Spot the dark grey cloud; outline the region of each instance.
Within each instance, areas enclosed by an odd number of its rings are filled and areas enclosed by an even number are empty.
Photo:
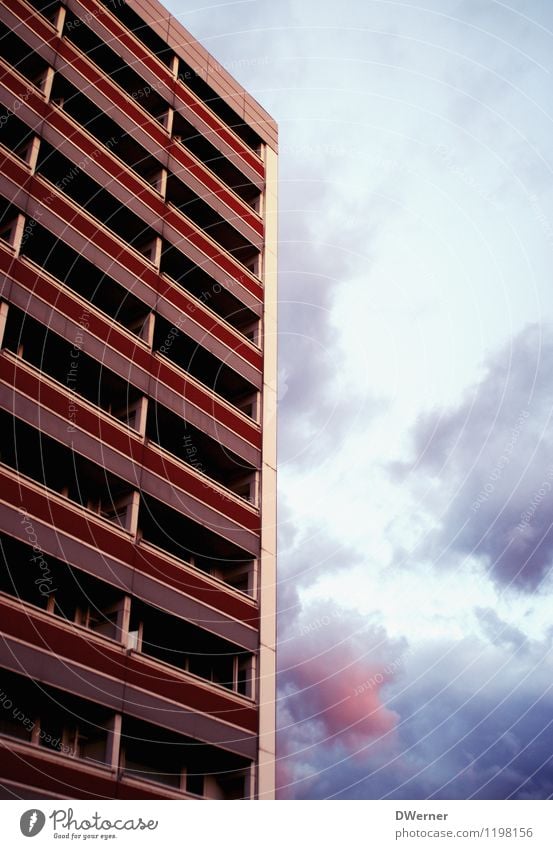
[[[480,624],[484,634],[493,645],[521,650],[528,645],[528,639],[521,630],[503,621],[494,609],[490,608],[475,607],[475,614]]]
[[[496,799],[513,798],[544,799],[553,794],[553,771],[550,742],[553,731],[553,694],[550,644],[534,644],[524,654],[471,639],[456,644],[442,643],[405,651],[396,662],[387,660],[387,668],[396,670],[379,692],[382,709],[398,718],[387,734],[354,738],[353,747],[339,735],[328,735],[321,741],[325,726],[317,726],[309,715],[302,717],[293,708],[282,711],[282,721],[287,723],[286,750],[282,752],[282,795],[296,798],[405,799]]]
[[[468,391],[459,406],[450,410],[435,410],[420,419],[413,434],[414,460],[408,464],[393,464],[389,470],[396,481],[412,488],[435,517],[438,529],[428,536],[414,552],[400,555],[405,559],[430,559],[438,566],[446,564],[460,569],[466,557],[477,557],[497,583],[527,590],[534,590],[549,573],[553,554],[553,430],[550,425],[553,409],[553,330],[533,324],[516,336],[508,346],[489,359],[482,380]]]

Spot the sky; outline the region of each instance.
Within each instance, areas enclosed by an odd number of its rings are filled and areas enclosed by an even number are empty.
[[[242,0],[232,3],[171,1],[164,3],[278,121],[280,141],[279,426],[279,564],[278,795],[284,799],[542,799],[553,795],[552,561],[553,557],[553,297],[551,290],[553,247],[553,6],[545,0],[424,0],[420,2],[385,0]]]

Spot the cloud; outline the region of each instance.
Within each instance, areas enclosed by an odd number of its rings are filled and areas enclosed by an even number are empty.
[[[429,643],[406,649],[390,678],[374,697],[393,722],[393,731],[379,740],[380,729],[368,729],[363,741],[357,737],[344,747],[339,735],[321,740],[312,725],[299,724],[286,701],[284,717],[288,724],[282,760],[282,794],[297,798],[422,799],[458,799],[547,798],[553,791],[553,769],[547,744],[553,723],[553,703],[551,642],[530,645],[524,653],[473,638],[455,643]]]
[[[541,642],[527,638],[522,618],[506,623],[494,608],[481,604],[477,596],[465,599],[467,611],[472,609],[478,634],[459,641],[431,640],[408,643],[388,637],[377,612],[369,617],[320,599],[312,591],[324,576],[346,565],[361,575],[363,556],[333,543],[330,533],[301,532],[290,513],[282,583],[294,588],[294,606],[284,618],[280,646],[280,795],[296,798],[544,798],[553,792],[553,771],[543,751],[552,721],[551,634]],[[501,590],[509,586],[513,599],[529,595],[546,575],[552,551],[549,488],[539,503],[533,495],[540,492],[551,454],[550,418],[553,398],[549,377],[553,363],[553,334],[546,328],[529,326],[485,363],[481,378],[452,409],[432,411],[420,418],[413,433],[414,457],[409,461],[388,466],[393,481],[411,490],[413,507],[430,517],[433,529],[414,550],[404,549],[402,562],[391,562],[400,594],[402,569],[426,576],[429,592],[438,587],[426,565],[434,562],[434,569],[472,569],[476,561]],[[517,553],[504,545],[519,534]],[[540,543],[531,547],[530,536]]]
[[[446,564],[458,569],[465,558],[477,558],[497,583],[529,591],[536,589],[549,573],[553,551],[553,439],[551,420],[553,410],[553,386],[550,377],[553,366],[553,329],[532,325],[524,329],[499,353],[490,357],[480,382],[467,391],[461,403],[454,409],[433,411],[420,418],[413,435],[414,455],[412,462],[391,464],[389,469],[395,480],[412,489],[434,517],[437,528],[428,534],[418,548],[409,555],[410,559],[430,559],[438,566]]]
[[[377,754],[392,747],[398,715],[384,702],[382,689],[393,677],[396,671],[399,652],[404,649],[400,642],[391,642],[383,629],[354,613],[327,602],[316,602],[302,607],[281,637],[279,645],[279,712],[280,740],[278,780],[280,797],[295,797],[314,794],[320,778],[318,765],[325,752],[331,752],[338,762],[355,762],[367,745]]]

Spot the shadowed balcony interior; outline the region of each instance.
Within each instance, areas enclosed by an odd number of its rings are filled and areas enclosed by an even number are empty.
[[[244,799],[248,762],[238,756],[172,733],[161,728],[124,716],[121,741],[122,747],[121,765],[126,776],[165,784],[195,796],[217,799]]]
[[[141,652],[168,665],[179,668],[212,683],[246,696],[251,696],[251,653],[240,651],[230,643],[189,622],[166,613],[148,605],[135,601],[132,606],[130,625],[130,633],[136,635],[137,643]]]
[[[39,89],[43,86],[48,65],[46,61],[42,58],[32,49],[11,29],[0,21],[0,32],[1,54],[3,60],[31,83]]]
[[[180,210],[208,235],[247,267],[258,259],[258,250],[250,243],[230,224],[209,205],[184,184],[175,174],[169,173],[167,181],[166,198],[168,202],[172,204]]]
[[[88,401],[126,423],[130,412],[141,396],[140,391],[105,366],[95,358],[78,349],[78,330],[73,335],[73,341],[67,340],[13,306],[9,309],[4,338],[3,347],[17,355],[58,382],[71,392],[81,396]],[[85,314],[82,321],[86,321]]]
[[[168,552],[177,558],[215,577],[244,592],[253,593],[253,555],[215,533],[144,492],[141,499],[138,523],[140,536],[144,541]],[[224,523],[223,516],[220,523]]]
[[[0,127],[0,143],[19,156],[22,160],[27,161],[29,146],[34,136],[34,134],[27,125],[14,114]],[[2,112],[2,107],[0,107],[0,115]]]
[[[145,248],[151,244],[156,235],[155,231],[147,225],[109,192],[93,180],[73,162],[53,148],[49,143],[41,141],[36,172],[54,185],[97,220],[99,224],[109,228],[122,240],[140,252],[146,253]],[[99,226],[98,233],[103,229]]]
[[[166,123],[169,104],[134,70],[104,41],[89,28],[83,20],[71,13],[66,18],[63,35],[98,66],[99,70],[108,76],[128,94],[135,99],[140,106],[163,125]]]
[[[252,127],[245,123],[235,110],[217,94],[186,61],[179,56],[178,73],[178,78],[205,103],[209,106],[212,111],[244,141],[247,146],[257,153],[260,153],[261,139]],[[242,107],[238,96],[236,101],[238,108]]]
[[[167,451],[185,462],[199,472],[208,476],[238,494],[242,494],[243,487],[248,483],[248,491],[243,497],[253,501],[255,493],[253,493],[255,469],[230,451],[179,416],[156,402],[149,401],[146,431],[147,438],[158,444]]]
[[[17,693],[17,706],[15,710],[4,710],[0,716],[0,734],[33,744],[46,751],[54,752],[69,758],[93,761],[102,766],[106,761],[108,732],[113,720],[113,712],[107,708],[46,684],[33,681],[16,673],[3,670],[2,686],[5,692]]]
[[[172,137],[189,150],[255,210],[259,210],[260,200],[260,191],[257,185],[248,180],[240,170],[238,164],[233,164],[230,159],[222,155],[213,143],[213,135],[209,141],[209,138],[199,133],[193,125],[180,113],[175,113],[173,118]],[[234,160],[239,163],[238,157],[234,155]]]
[[[27,0],[29,4],[42,14],[45,18],[51,22],[55,21],[56,14],[61,5],[60,0]]]
[[[139,336],[142,335],[146,318],[150,311],[145,304],[128,289],[119,284],[108,275],[101,271],[96,265],[39,224],[35,224],[32,234],[22,245],[21,255],[26,257],[127,329]]]
[[[122,590],[104,582],[46,553],[37,554],[30,545],[1,533],[0,540],[2,555],[0,566],[0,591],[48,611],[69,621],[76,622],[94,632],[115,640],[120,640],[122,635],[114,612],[123,596]],[[28,519],[28,524],[22,523],[23,529],[28,528],[34,534],[33,520]]]
[[[0,239],[13,247],[15,236],[17,220],[21,212],[19,207],[11,203],[5,198],[0,195]]]
[[[147,24],[125,3],[114,3],[113,0],[100,0],[106,8],[124,24],[160,61],[169,66],[174,55],[173,51],[161,37]]]
[[[62,72],[57,71],[54,76],[51,98],[51,102],[61,108],[100,142],[111,150],[123,163],[131,168],[148,182],[155,184],[155,175],[159,174],[161,166],[158,160],[150,154],[128,133],[124,132],[118,124],[111,118],[109,113],[101,109],[81,91],[65,79]]]
[[[0,416],[1,431],[8,436],[0,452],[0,460],[9,467],[34,481],[113,522],[128,529],[130,521],[129,500],[133,490],[130,484],[73,451],[69,446],[60,443],[19,419],[2,410]]]
[[[200,627],[194,623],[161,610],[134,597],[129,597],[129,627],[127,632],[124,625],[125,591],[107,583],[48,554],[34,552],[32,546],[0,532],[0,592],[25,602],[126,646],[162,662],[245,696],[252,696],[252,654]],[[35,528],[30,518],[28,528]]]
[[[167,241],[163,239],[162,246],[160,268],[161,273],[165,274],[196,297],[204,305],[223,318],[236,329],[258,344],[257,333],[256,329],[259,323],[259,319],[255,312],[246,306],[227,289],[214,281],[205,270],[196,265],[183,254],[178,248]]]
[[[188,337],[184,331],[185,323],[182,329],[178,329],[164,318],[157,316],[155,324],[153,350],[161,354],[233,405],[238,406],[246,399],[251,399],[256,393],[256,388],[212,354]]]

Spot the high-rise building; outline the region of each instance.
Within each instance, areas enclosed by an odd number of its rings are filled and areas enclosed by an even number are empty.
[[[0,9],[1,278],[0,311],[1,524],[3,561],[0,573],[0,787],[3,798],[270,798],[274,797],[276,425],[276,125],[263,109],[156,0],[3,0]]]

